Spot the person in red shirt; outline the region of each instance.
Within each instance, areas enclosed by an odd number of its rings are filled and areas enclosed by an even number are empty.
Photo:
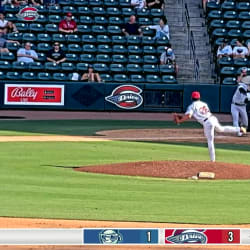
[[[77,25],[75,21],[73,20],[72,19],[72,13],[68,12],[70,13],[67,13],[65,19],[60,22],[59,25],[59,31],[66,34],[71,33],[73,33],[77,31]]]

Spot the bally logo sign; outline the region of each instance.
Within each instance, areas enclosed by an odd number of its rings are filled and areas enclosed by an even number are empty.
[[[21,9],[17,15],[17,17],[21,19],[23,21],[33,21],[37,20],[39,16],[38,11],[35,7],[25,7]]]
[[[110,96],[105,97],[105,100],[116,105],[118,107],[124,109],[135,109],[142,105],[143,101],[143,97],[141,95],[142,90],[139,87],[131,85],[123,85],[118,87],[113,90]]]
[[[64,86],[62,85],[27,85],[9,84],[5,84],[5,91],[4,104],[9,105],[64,105]]]

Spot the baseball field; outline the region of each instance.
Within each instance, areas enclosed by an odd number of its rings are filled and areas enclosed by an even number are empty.
[[[243,138],[216,136],[216,151],[218,165],[206,166],[209,158],[206,144],[200,127],[197,123],[190,121],[178,127],[173,123],[169,114],[156,114],[152,116],[146,114],[142,117],[135,114],[126,117],[124,113],[117,115],[106,114],[106,120],[103,113],[92,116],[79,112],[68,114],[58,112],[59,116],[52,112],[47,114],[37,111],[33,112],[8,112],[9,117],[5,117],[7,113],[2,110],[0,124],[0,202],[0,227],[81,227],[88,226],[101,227],[106,226],[143,227],[147,225],[154,225],[160,227],[183,224],[187,227],[191,224],[214,226],[250,226],[250,217],[249,213],[250,203],[249,195],[250,191],[249,178],[243,178],[250,170],[250,141],[249,136]],[[94,174],[90,169],[86,172],[76,171],[79,167],[93,166],[102,168],[105,164],[109,166],[115,163],[117,168],[124,168],[137,165],[136,174],[132,176],[126,170],[123,174],[101,171]],[[195,160],[201,170],[212,169],[216,172],[215,180],[191,180],[185,177],[193,175],[192,164]],[[177,163],[176,168],[177,177],[173,178],[163,175],[165,163],[171,166]],[[144,175],[144,165],[158,174]],[[180,160],[185,166],[186,175],[182,175],[181,165]],[[230,171],[237,174],[230,177],[226,174]],[[231,117],[224,116],[224,121],[229,122]],[[245,171],[242,176],[237,175],[241,170]],[[22,119],[8,119],[15,116]],[[136,224],[125,224],[132,222]]]

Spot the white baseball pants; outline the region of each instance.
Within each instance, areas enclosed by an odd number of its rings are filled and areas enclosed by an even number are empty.
[[[243,126],[247,128],[248,126],[248,117],[246,109],[246,105],[242,106],[234,105],[236,104],[231,104],[231,112],[233,120],[233,126],[238,127],[239,125],[239,119],[241,119],[241,126]]]
[[[204,129],[204,133],[207,139],[208,147],[210,158],[210,159],[213,163],[215,160],[215,155],[214,136],[214,131],[224,133],[236,133],[240,132],[240,128],[239,126],[235,127],[231,126],[223,126],[219,123],[218,119],[214,116],[211,116],[205,121],[203,125]]]

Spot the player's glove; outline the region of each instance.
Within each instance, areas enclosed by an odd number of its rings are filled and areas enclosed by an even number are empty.
[[[173,115],[173,121],[178,125],[179,125],[179,121],[182,117],[182,115],[177,115],[179,114],[175,113]]]

